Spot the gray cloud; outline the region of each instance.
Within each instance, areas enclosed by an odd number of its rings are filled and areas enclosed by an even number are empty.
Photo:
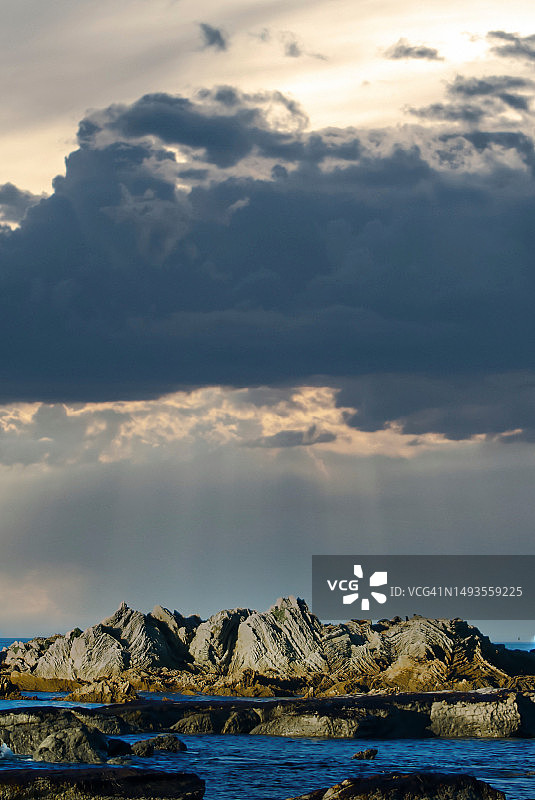
[[[336,439],[336,435],[330,432],[318,430],[316,426],[312,425],[306,431],[296,430],[286,430],[270,436],[266,436],[252,441],[247,446],[252,447],[281,448],[305,446],[309,446],[317,444],[334,442]]]
[[[447,87],[447,96],[452,99],[445,102],[438,102],[422,108],[408,108],[407,112],[424,119],[463,123],[470,125],[480,124],[484,117],[489,124],[495,123],[502,113],[511,108],[520,111],[529,112],[530,96],[526,96],[523,92],[533,92],[533,80],[507,75],[478,78],[459,75]],[[459,102],[459,98],[467,99],[471,102]]]
[[[531,35],[523,37],[518,34],[509,32],[496,30],[488,33],[487,38],[490,42],[494,43],[490,50],[496,55],[505,57],[516,58],[531,61],[535,60],[535,35]]]
[[[39,196],[23,190],[8,182],[0,186],[0,220],[7,222],[16,223],[20,222],[29,208],[43,199],[44,195]]]
[[[285,56],[293,58],[299,58],[304,54],[302,49],[295,36],[290,33],[286,33],[283,38],[284,48],[284,52]]]
[[[397,43],[386,50],[384,54],[387,59],[395,60],[408,59],[415,59],[435,61],[440,61],[444,60],[436,49],[423,45],[412,45],[406,38],[401,38]]]
[[[529,98],[512,90],[527,90],[532,91],[533,81],[523,78],[512,76],[488,76],[484,78],[467,78],[463,76],[459,76],[448,86],[448,94],[453,95],[459,95],[467,97],[487,97],[492,96],[497,98],[510,107],[520,110],[529,110]]]
[[[215,48],[216,50],[225,51],[228,49],[228,37],[222,28],[214,27],[206,23],[200,23],[199,26],[203,41],[203,46],[205,49],[211,47]]]
[[[423,119],[440,120],[458,122],[475,123],[479,122],[486,112],[479,106],[472,104],[461,104],[445,103],[439,102],[420,108],[408,108],[408,112]]]

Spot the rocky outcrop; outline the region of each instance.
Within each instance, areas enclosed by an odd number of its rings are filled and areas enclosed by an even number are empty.
[[[522,718],[518,702],[514,694],[506,694],[505,697],[498,697],[494,700],[487,699],[483,702],[451,701],[450,697],[432,703],[430,713],[430,730],[437,736],[447,738],[460,737],[507,738],[518,735],[522,728]]]
[[[140,698],[131,684],[126,680],[114,680],[104,679],[89,684],[85,684],[79,687],[66,696],[66,700],[74,702],[89,703],[117,703],[132,702]]]
[[[431,800],[502,800],[506,800],[505,794],[486,783],[468,775],[448,775],[428,773],[392,774],[367,778],[348,779],[332,787],[311,792],[290,800]]]
[[[93,680],[104,677],[119,676],[132,666],[140,668],[163,667],[181,668],[191,659],[187,650],[188,639],[199,618],[188,620],[157,607],[153,615],[135,611],[123,603],[113,615],[83,632],[76,628],[63,636],[34,640],[28,643],[15,643],[8,648],[2,665],[17,673],[30,672],[38,678],[52,680]]]
[[[317,695],[336,695],[388,690],[420,692],[441,689],[465,690],[488,687],[535,688],[535,653],[512,652],[493,645],[480,631],[462,620],[430,620],[416,616],[409,620],[383,620],[375,624],[364,619],[333,625],[323,625],[302,600],[290,597],[279,601],[264,614],[242,608],[217,613],[204,622],[197,617],[186,617],[158,606],[148,615],[122,605],[115,614],[83,632],[76,629],[67,634],[13,645],[5,652],[2,670],[11,672],[13,682],[25,688],[44,688],[43,682],[70,682],[75,686],[83,681],[124,677],[136,688],[261,696],[298,693]]]
[[[32,754],[49,734],[72,728],[82,728],[88,732],[95,731],[107,737],[107,751],[109,757],[112,738],[126,734],[145,733],[198,734],[240,734],[367,739],[371,738],[482,737],[486,738],[535,737],[535,703],[531,698],[510,690],[495,690],[487,692],[402,694],[291,700],[184,701],[180,702],[146,701],[89,709],[34,708],[0,711],[0,739],[16,754]]]
[[[0,800],[113,800],[192,800],[202,800],[205,788],[204,780],[191,773],[107,767],[82,770],[55,770],[44,771],[12,770],[0,772]]]
[[[100,763],[106,761],[109,756],[108,749],[108,735],[130,732],[130,726],[118,718],[111,719],[69,709],[45,707],[30,709],[18,709],[0,713],[0,742],[8,746],[12,752],[18,755],[28,755],[39,761],[62,762]]]

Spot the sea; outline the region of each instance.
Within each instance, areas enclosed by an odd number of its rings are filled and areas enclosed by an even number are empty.
[[[133,759],[134,766],[194,772],[206,781],[205,800],[283,800],[338,783],[348,778],[368,776],[391,772],[422,772],[469,773],[504,792],[508,800],[535,800],[535,739],[420,739],[398,740],[352,739],[319,739],[313,738],[228,735],[191,736],[180,735],[188,750],[177,754],[159,752],[150,759]],[[27,699],[15,701],[0,701],[0,708],[36,706],[36,702],[64,706],[73,705],[64,700],[62,694],[27,693]],[[5,746],[0,745],[0,770],[19,768],[38,770],[53,766],[12,754]],[[364,761],[351,759],[354,753],[370,747],[378,748],[376,760]],[[510,649],[535,650],[535,642],[502,642]],[[124,736],[127,741],[149,738],[154,734]],[[0,638],[0,650],[15,640]]]

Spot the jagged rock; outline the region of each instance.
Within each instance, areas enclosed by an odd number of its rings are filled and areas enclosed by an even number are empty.
[[[220,672],[227,671],[235,650],[238,634],[238,630],[242,622],[249,618],[252,613],[249,609],[235,609],[231,611],[221,611],[211,617],[205,622],[200,624],[190,645],[190,652],[195,662],[209,670]]]
[[[22,672],[28,671],[37,677],[46,679],[89,680],[120,675],[132,665],[139,667],[178,667],[182,665],[180,640],[174,641],[173,631],[168,631],[165,636],[162,630],[166,625],[162,608],[158,612],[158,619],[134,610],[123,603],[113,615],[83,632],[76,629],[63,636],[53,637],[49,640],[37,639],[37,645],[17,643],[8,648],[4,664],[15,671]]]
[[[66,700],[77,702],[104,703],[119,703],[130,702],[140,699],[133,686],[127,681],[118,680],[114,681],[105,679],[84,685],[76,689],[67,696]]]
[[[11,680],[22,688],[45,688],[36,684],[41,681],[75,682],[125,676],[137,688],[190,692],[194,691],[255,696],[302,693],[310,696],[352,694],[367,691],[431,691],[439,689],[465,690],[486,687],[535,688],[535,653],[509,652],[492,644],[478,629],[461,620],[431,620],[416,616],[409,620],[383,620],[375,624],[363,619],[334,625],[323,625],[308,609],[304,601],[293,597],[280,600],[265,613],[242,609],[219,612],[203,623],[198,617],[185,617],[158,606],[147,616],[123,604],[113,616],[81,633],[77,628],[66,635],[13,644],[4,654],[4,668],[13,670]]]
[[[330,788],[317,790],[290,800],[431,800],[501,800],[506,800],[505,794],[486,783],[468,775],[448,775],[428,773],[393,774],[364,778],[348,779]]]
[[[96,731],[91,731],[84,727],[78,726],[51,733],[41,742],[33,753],[33,757],[35,761],[62,762],[103,763],[108,758],[106,738]]]
[[[93,767],[80,770],[65,769],[37,770],[6,770],[0,772],[0,800],[72,800],[123,800],[202,800],[205,788],[204,781],[192,773],[134,769],[122,767]]]
[[[292,676],[325,671],[328,665],[319,645],[322,632],[322,626],[318,618],[310,613],[304,601],[292,597],[280,600],[264,614],[251,613],[239,625],[235,648],[228,671],[235,674],[248,670],[254,670],[260,674]]]
[[[356,753],[350,758],[360,760],[374,760],[378,752],[377,748],[369,748],[365,750]]]

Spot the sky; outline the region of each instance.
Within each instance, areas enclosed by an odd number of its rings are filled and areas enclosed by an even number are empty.
[[[350,0],[222,0],[90,0],[0,0],[0,282],[0,634],[26,636],[84,627],[111,613],[123,600],[145,612],[157,604],[206,617],[224,607],[268,608],[279,596],[293,594],[311,600],[311,554],[533,554],[535,454],[534,175],[535,7],[524,0],[497,2]],[[535,622],[480,623],[494,639],[534,638]]]

